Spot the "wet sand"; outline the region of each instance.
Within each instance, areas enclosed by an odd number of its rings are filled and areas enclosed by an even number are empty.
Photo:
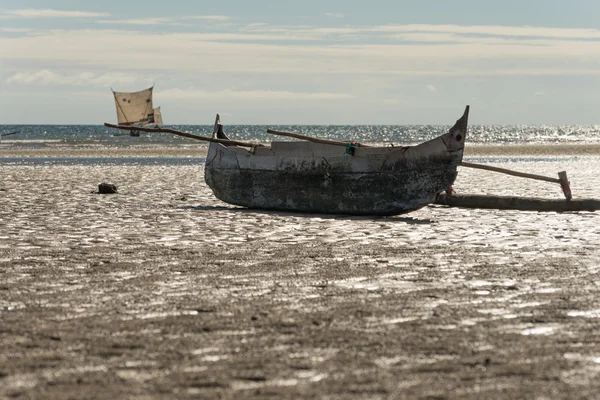
[[[561,214],[509,211],[452,209],[434,205],[406,215],[389,218],[348,217],[265,212],[234,207],[217,201],[204,183],[202,166],[1,166],[0,189],[0,398],[133,398],[308,398],[350,399],[425,398],[595,398],[600,388],[600,287],[600,213]],[[600,158],[567,154],[554,159],[492,164],[552,176],[559,170],[568,170],[575,197],[599,197],[597,174]],[[461,169],[455,187],[458,192],[561,197],[559,187],[476,170]],[[93,194],[100,182],[114,183],[120,188],[117,195]]]
[[[2,148],[0,145],[0,157],[167,157],[171,156],[184,157],[206,157],[208,147],[204,146],[176,147],[151,146],[129,147],[131,148],[119,147],[91,147],[87,148],[77,147],[55,147],[31,148],[9,147]]]

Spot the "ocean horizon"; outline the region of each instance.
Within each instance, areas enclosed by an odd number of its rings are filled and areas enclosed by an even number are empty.
[[[236,140],[255,140],[261,142],[276,140],[291,140],[284,137],[267,134],[267,128],[284,131],[289,131],[311,136],[331,139],[352,140],[371,143],[414,144],[429,140],[447,131],[451,125],[225,125],[224,128],[229,137]],[[165,144],[170,146],[185,145],[196,142],[190,139],[180,137],[167,133],[143,133],[138,137],[132,137],[125,131],[121,131],[100,125],[24,125],[0,125],[0,134],[18,132],[20,133],[2,137],[2,143],[17,146],[62,142],[73,144],[89,143],[104,144],[114,146],[126,146],[147,143]],[[592,144],[600,143],[600,125],[469,125],[467,143],[506,144]],[[213,125],[165,125],[165,127],[201,135],[210,135],[213,129]]]

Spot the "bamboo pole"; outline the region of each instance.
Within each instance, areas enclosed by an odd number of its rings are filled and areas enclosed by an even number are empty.
[[[112,128],[131,131],[131,130],[147,132],[162,133],[170,133],[179,136],[191,138],[193,139],[211,142],[220,143],[224,145],[235,145],[243,147],[265,147],[261,144],[256,143],[242,142],[233,140],[221,139],[197,135],[172,129],[168,128],[152,128],[134,127],[110,124],[111,123],[105,123],[104,126]]]
[[[348,142],[325,139],[321,139],[295,133],[275,130],[271,129],[267,129],[267,133],[275,135],[291,137],[299,139],[313,142],[323,144],[342,146],[346,146]],[[357,143],[358,147],[373,147],[368,145]]]

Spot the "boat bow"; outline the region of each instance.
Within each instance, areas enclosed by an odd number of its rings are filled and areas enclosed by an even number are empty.
[[[463,116],[457,120],[454,126],[450,129],[448,133],[442,137],[448,151],[451,152],[459,151],[464,149],[465,142],[467,134],[468,119],[470,107],[467,104]]]

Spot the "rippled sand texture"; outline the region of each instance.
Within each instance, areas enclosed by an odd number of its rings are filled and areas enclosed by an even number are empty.
[[[563,214],[508,211],[454,209],[435,206],[395,218],[359,218],[271,213],[231,207],[216,200],[203,182],[201,167],[1,167],[0,198],[0,398],[312,398],[324,396],[331,399],[422,398],[594,398],[600,390],[600,213]],[[561,197],[559,187],[481,171],[462,169],[455,187],[461,193],[521,194]],[[600,197],[596,172],[600,167],[600,158],[577,158],[495,165],[551,175],[565,168],[569,172],[575,197]],[[93,195],[99,182],[111,182],[119,186],[119,195]]]

